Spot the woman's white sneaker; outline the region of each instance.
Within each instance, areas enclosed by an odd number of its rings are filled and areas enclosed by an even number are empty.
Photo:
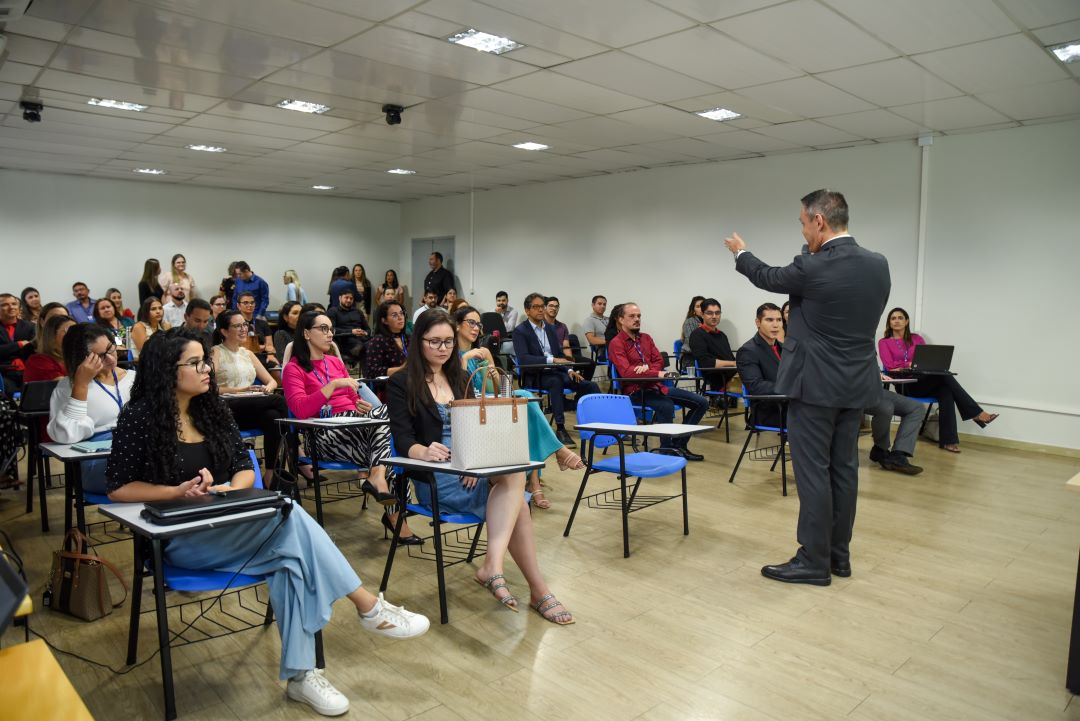
[[[347,698],[333,687],[325,677],[321,669],[314,669],[305,672],[301,679],[290,679],[287,684],[287,695],[290,699],[306,703],[321,715],[328,716],[337,716],[346,713],[349,708],[349,702]]]
[[[403,607],[395,606],[384,599],[380,592],[373,616],[359,615],[360,623],[364,629],[376,634],[399,639],[420,636],[430,628],[430,621],[423,615],[407,611]]]

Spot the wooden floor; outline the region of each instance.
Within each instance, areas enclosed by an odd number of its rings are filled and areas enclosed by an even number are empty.
[[[915,460],[927,471],[914,479],[868,466],[869,438],[862,438],[861,493],[852,551],[853,576],[823,588],[783,585],[762,578],[760,566],[787,560],[794,550],[798,496],[780,497],[779,475],[762,462],[745,463],[733,486],[726,481],[743,439],[714,433],[692,442],[709,460],[690,465],[690,536],[682,536],[677,502],[657,506],[631,516],[632,556],[622,559],[617,512],[583,509],[569,539],[561,535],[580,475],[572,472],[545,474],[552,510],[535,512],[542,564],[552,586],[578,619],[577,625],[556,628],[532,612],[510,613],[472,582],[468,566],[450,570],[450,622],[413,641],[392,642],[362,632],[347,601],[340,603],[326,633],[327,677],[352,700],[351,718],[396,720],[679,721],[692,719],[922,721],[1080,719],[1080,703],[1063,687],[1080,533],[1080,495],[1063,487],[1080,465],[1077,460],[966,444],[958,457],[921,442]],[[279,640],[273,627],[188,646],[173,653],[180,719],[315,719],[311,710],[286,700],[277,677]],[[158,659],[122,677],[61,655],[60,662],[98,720],[163,718]],[[119,668],[124,661],[127,605],[107,619],[91,624],[39,610],[31,624],[54,644]],[[328,506],[327,529],[370,586],[377,586],[387,551],[376,514],[351,501]],[[0,521],[26,559],[38,601],[60,524],[43,537],[35,515],[22,514],[22,496],[0,495]],[[433,565],[405,558],[396,567],[387,597],[438,620]],[[105,555],[130,572],[130,542],[103,547]],[[139,659],[156,649],[152,617],[146,615]],[[528,595],[519,572],[511,565],[506,573],[512,588]],[[8,630],[4,644],[21,641],[21,630]],[[51,503],[54,520],[60,517],[59,494]],[[648,485],[674,489],[673,480]]]

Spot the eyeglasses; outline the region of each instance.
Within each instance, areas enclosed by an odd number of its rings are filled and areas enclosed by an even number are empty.
[[[111,346],[103,353],[91,353],[91,355],[96,355],[103,363],[110,357],[116,357],[116,346]]]
[[[320,332],[327,335],[331,335],[335,332],[333,326],[324,324],[322,325],[313,326],[312,329]]]
[[[481,330],[483,329],[482,323],[479,321],[471,319],[464,319],[463,323],[473,328]]]
[[[533,304],[528,307],[530,310],[535,309],[543,309],[546,307],[545,304],[540,303],[542,304]]]
[[[251,326],[248,322],[243,322],[238,324],[230,324],[229,327],[231,329],[246,329]]]
[[[390,313],[386,316],[390,319],[404,319],[405,315],[402,313],[397,312],[399,313]]]
[[[213,368],[213,364],[211,360],[207,359],[196,359],[183,363],[177,364],[177,368],[192,368],[197,373],[203,373],[212,372]]]
[[[252,300],[242,300],[238,302],[238,305],[255,305],[255,302]]]
[[[450,349],[454,346],[455,342],[452,338],[447,339],[427,338],[422,338],[432,350],[436,350]]]

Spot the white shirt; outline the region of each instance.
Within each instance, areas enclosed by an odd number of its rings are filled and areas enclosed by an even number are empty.
[[[530,319],[529,323],[537,337],[540,343],[545,359],[545,363],[553,363],[553,356],[549,340],[546,334],[545,323],[541,322],[539,326],[535,325]]]
[[[422,304],[414,313],[412,320],[414,324],[415,324],[420,315],[426,311],[431,309],[426,304]]]
[[[163,307],[163,318],[172,327],[180,327],[184,322],[184,316],[188,303],[185,301],[182,305],[176,306],[174,300],[170,299]]]
[[[97,433],[115,427],[120,410],[116,399],[117,388],[105,384],[103,388],[93,381],[89,384],[86,401],[71,398],[72,387],[70,378],[63,378],[58,383],[50,399],[50,416],[47,428],[49,436],[58,443],[77,443],[85,440]],[[119,393],[124,406],[130,399],[130,394],[137,372],[129,370],[119,381]]]

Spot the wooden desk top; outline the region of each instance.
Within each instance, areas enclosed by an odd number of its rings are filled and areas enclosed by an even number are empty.
[[[94,721],[92,716],[48,648],[42,640],[36,639],[30,642],[0,649],[0,677],[5,680],[0,686],[0,714],[17,713],[18,718],[40,721]]]
[[[1080,491],[1080,473],[1078,473],[1070,479],[1066,484],[1067,488],[1074,491]]]

